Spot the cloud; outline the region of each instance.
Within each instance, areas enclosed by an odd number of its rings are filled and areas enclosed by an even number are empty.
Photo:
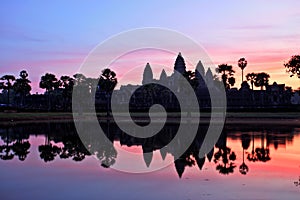
[[[47,42],[48,40],[48,39],[37,37],[27,34],[26,32],[19,29],[17,29],[9,27],[2,26],[0,29],[0,36],[2,39],[3,40],[13,40],[14,42],[18,41],[33,42]]]
[[[228,27],[228,29],[233,30],[263,30],[275,28],[274,27],[273,25],[261,24],[262,25],[256,24],[254,24],[256,25],[240,25],[232,26]]]

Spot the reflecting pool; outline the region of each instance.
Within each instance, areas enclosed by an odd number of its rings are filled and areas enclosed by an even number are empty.
[[[68,122],[26,124],[8,124],[0,126],[0,159],[1,199],[121,199],[263,199],[298,199],[300,195],[300,125],[290,125],[280,124],[262,125],[230,124],[226,125],[216,145],[201,159],[198,154],[201,147],[207,126],[202,124],[196,137],[191,145],[180,158],[174,161],[182,141],[178,141],[178,148],[165,148],[174,137],[178,128],[177,123],[169,123],[155,136],[145,139],[135,138],[124,133],[113,123],[101,123],[102,127],[106,132],[109,143],[100,143],[91,139],[88,144],[83,144],[78,136],[73,123]],[[146,169],[163,161],[171,161],[170,165],[154,172],[142,173],[129,173],[113,169],[117,165],[130,166],[140,165]],[[122,156],[121,149],[137,155],[134,160]]]

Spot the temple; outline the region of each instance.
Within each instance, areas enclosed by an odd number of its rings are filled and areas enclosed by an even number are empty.
[[[163,105],[172,110],[178,108],[178,103],[174,94],[173,96],[170,91],[175,91],[180,92],[180,74],[184,76],[187,72],[186,64],[183,55],[179,52],[175,60],[173,73],[169,77],[163,68],[158,79],[154,79],[150,63],[146,64],[143,74],[142,85],[122,85],[119,90],[115,91],[118,97],[119,105],[126,102],[122,101],[131,97],[131,104],[135,106],[137,109],[146,107],[155,102]],[[227,102],[227,107],[230,109],[241,109],[264,108],[286,108],[295,104],[300,104],[300,99],[298,93],[293,94],[290,88],[284,86],[286,84],[277,84],[275,81],[272,85],[268,85],[265,90],[252,90],[247,82],[244,82],[239,89],[234,87],[226,90]],[[196,83],[194,87],[194,90],[197,96],[200,108],[205,109],[209,109],[211,105],[209,90],[213,90],[217,95],[221,88],[219,87],[221,83],[215,76],[209,67],[206,71],[200,59],[195,68],[195,70],[191,73],[195,73],[195,79]],[[152,94],[151,98],[146,98],[144,89],[147,88],[149,94],[149,87],[146,85],[150,83],[161,84],[172,90],[166,91],[166,89],[156,87],[157,91]],[[159,99],[154,102],[153,98]]]

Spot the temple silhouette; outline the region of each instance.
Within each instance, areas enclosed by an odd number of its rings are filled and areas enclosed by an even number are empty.
[[[209,67],[206,71],[201,61],[197,64],[194,71],[187,71],[184,59],[181,53],[179,53],[174,64],[174,72],[168,77],[164,69],[162,69],[159,80],[153,78],[153,73],[149,63],[146,64],[143,75],[142,85],[122,85],[119,90],[115,91],[117,97],[118,104],[124,104],[123,100],[131,97],[131,103],[138,110],[149,106],[149,104],[153,104],[154,99],[160,99],[161,101],[155,103],[162,103],[166,109],[175,110],[179,107],[178,102],[176,99],[176,95],[172,94],[171,90],[163,87],[146,87],[150,83],[164,84],[178,93],[184,93],[184,91],[180,91],[180,78],[179,74],[184,77],[190,73],[194,73],[194,78],[191,83],[196,95],[197,96],[200,108],[209,110],[211,105],[209,90],[214,90],[215,94],[222,93],[219,91],[225,88],[219,87],[221,83],[214,76],[210,68]],[[239,89],[234,87],[226,90],[227,104],[228,109],[239,110],[268,109],[285,109],[294,108],[295,106],[300,104],[299,92],[292,92],[291,88],[284,85],[286,84],[278,84],[275,82],[271,85],[266,85],[266,90],[255,90],[251,89],[249,84],[245,81],[244,81]],[[100,107],[105,103],[99,99],[96,99],[96,104]],[[149,93],[149,88],[151,95],[144,95]]]
[[[107,168],[115,164],[118,157],[118,153],[114,146],[114,142],[118,142],[122,146],[130,147],[134,146],[141,147],[143,153],[145,166],[149,167],[152,163],[154,152],[159,152],[163,161],[167,156],[178,157],[174,162],[174,166],[179,177],[181,178],[187,168],[196,167],[202,172],[205,163],[210,163],[214,165],[217,172],[223,175],[238,173],[245,175],[251,171],[248,163],[264,163],[270,161],[278,148],[284,148],[293,142],[294,138],[300,134],[299,130],[287,126],[283,126],[278,129],[276,134],[272,133],[272,126],[268,125],[257,127],[250,127],[248,132],[246,127],[243,134],[240,133],[240,128],[234,125],[226,125],[219,139],[213,148],[203,157],[199,157],[199,150],[203,144],[204,138],[209,124],[204,124],[200,125],[196,136],[189,147],[184,147],[180,145],[181,141],[177,141],[179,147],[175,148],[168,148],[168,143],[173,140],[178,128],[177,124],[167,123],[161,131],[155,136],[148,138],[137,138],[129,135],[124,132],[114,123],[100,122],[100,125],[105,133],[105,137],[109,138],[109,142],[100,141],[96,141],[92,138],[83,144],[78,135],[73,122],[61,122],[57,123],[49,122],[45,122],[33,125],[29,124],[3,125],[0,129],[0,159],[4,161],[16,159],[20,161],[25,161],[30,153],[30,137],[43,136],[44,140],[38,145],[37,150],[39,158],[45,162],[52,162],[57,159],[68,159],[76,162],[80,162],[91,156],[97,156],[100,166]],[[243,155],[235,153],[237,149],[233,149],[228,143],[228,139],[241,142],[240,149]],[[186,149],[182,155],[178,154],[181,148]],[[185,128],[188,132],[188,123]],[[275,150],[271,152],[270,147]],[[89,129],[88,122],[86,128]]]
[[[119,89],[114,89],[114,103],[122,109],[123,105],[127,103],[125,99],[130,99],[130,106],[132,111],[146,110],[155,103],[162,104],[166,110],[181,110],[176,95],[184,95],[188,101],[189,95],[181,85],[182,77],[186,78],[193,89],[197,97],[200,109],[210,111],[211,103],[210,91],[214,92],[216,97],[220,96],[221,92],[225,88],[228,110],[234,110],[249,111],[267,109],[275,111],[281,110],[286,111],[299,109],[300,101],[299,91],[291,89],[284,84],[278,84],[275,82],[270,85],[266,81],[265,90],[253,90],[253,80],[251,80],[252,88],[245,80],[239,88],[233,86],[235,82],[230,83],[231,87],[217,77],[210,68],[205,69],[201,61],[195,66],[195,70],[191,71],[187,70],[185,61],[183,56],[180,52],[174,61],[174,71],[169,77],[163,68],[158,79],[154,79],[150,63],[147,63],[144,70],[142,82],[140,85],[121,85]],[[62,76],[60,80],[56,80],[55,75],[47,74],[41,78],[40,86],[47,88],[45,94],[37,94],[23,93],[15,89],[9,81],[7,86],[3,87],[0,95],[0,110],[5,110],[8,106],[14,108],[21,110],[60,111],[72,111],[72,89],[79,84],[85,91],[83,98],[94,95],[94,104],[89,107],[96,106],[97,111],[105,111],[110,109],[111,91],[107,91],[107,84],[103,86],[99,83],[94,84],[99,79],[88,78],[81,74],[76,74],[73,78],[66,76]],[[53,80],[52,86],[48,89],[49,79]],[[16,80],[26,81],[30,83],[30,81],[21,78]],[[113,89],[117,82],[113,82]],[[112,71],[114,77],[117,75]],[[23,74],[27,71],[22,70]]]

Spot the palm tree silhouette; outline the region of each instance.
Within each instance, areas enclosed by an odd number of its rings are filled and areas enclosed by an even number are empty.
[[[299,79],[300,77],[300,55],[293,55],[288,62],[284,64],[285,67],[287,72],[290,73],[290,77],[294,76],[295,74]]]
[[[53,90],[58,88],[61,84],[62,83],[58,80],[57,79],[54,74],[48,73],[46,73],[46,74],[42,76],[39,84],[40,88],[45,89],[48,97],[48,110],[51,110],[51,101],[50,97]]]
[[[261,87],[261,89],[262,91],[264,86],[265,87],[268,85],[269,81],[270,75],[264,72],[259,73],[257,74],[255,79],[254,84],[257,87]]]
[[[99,83],[98,85],[100,90],[104,91],[106,95],[107,107],[106,106],[107,112],[107,118],[109,115],[109,105],[111,94],[117,84],[117,82],[116,73],[108,68],[107,68],[103,70],[101,75],[100,78]]]
[[[257,75],[256,73],[252,72],[253,73],[248,73],[246,76],[246,80],[249,81],[250,81],[251,85],[251,89],[253,90],[254,83]]]
[[[15,92],[15,93],[20,95],[21,99],[20,103],[21,107],[24,105],[24,98],[25,96],[30,94],[31,88],[30,84],[31,82],[32,81],[28,80],[28,74],[26,70],[22,70],[20,73],[20,78],[16,79],[15,84],[14,82],[13,88]]]
[[[224,64],[220,64],[216,70],[216,72],[221,74],[221,78],[223,82],[224,86],[226,89],[230,89],[230,86],[233,86],[235,82],[235,80],[233,76],[235,72],[232,68],[232,65]]]
[[[6,80],[6,83],[3,83],[2,86],[3,89],[7,89],[7,103],[9,107],[10,105],[10,91],[12,88],[12,84],[13,86],[12,82],[15,81],[15,77],[12,75],[5,75],[1,77],[1,80]]]
[[[238,67],[241,68],[242,72],[242,84],[243,82],[243,72],[247,65],[247,60],[244,58],[240,58],[238,61]]]
[[[68,106],[71,102],[73,86],[74,86],[74,79],[72,77],[66,76],[61,76],[60,81],[61,79],[63,90],[64,106],[63,105],[64,109],[64,110],[68,110],[67,108]]]

